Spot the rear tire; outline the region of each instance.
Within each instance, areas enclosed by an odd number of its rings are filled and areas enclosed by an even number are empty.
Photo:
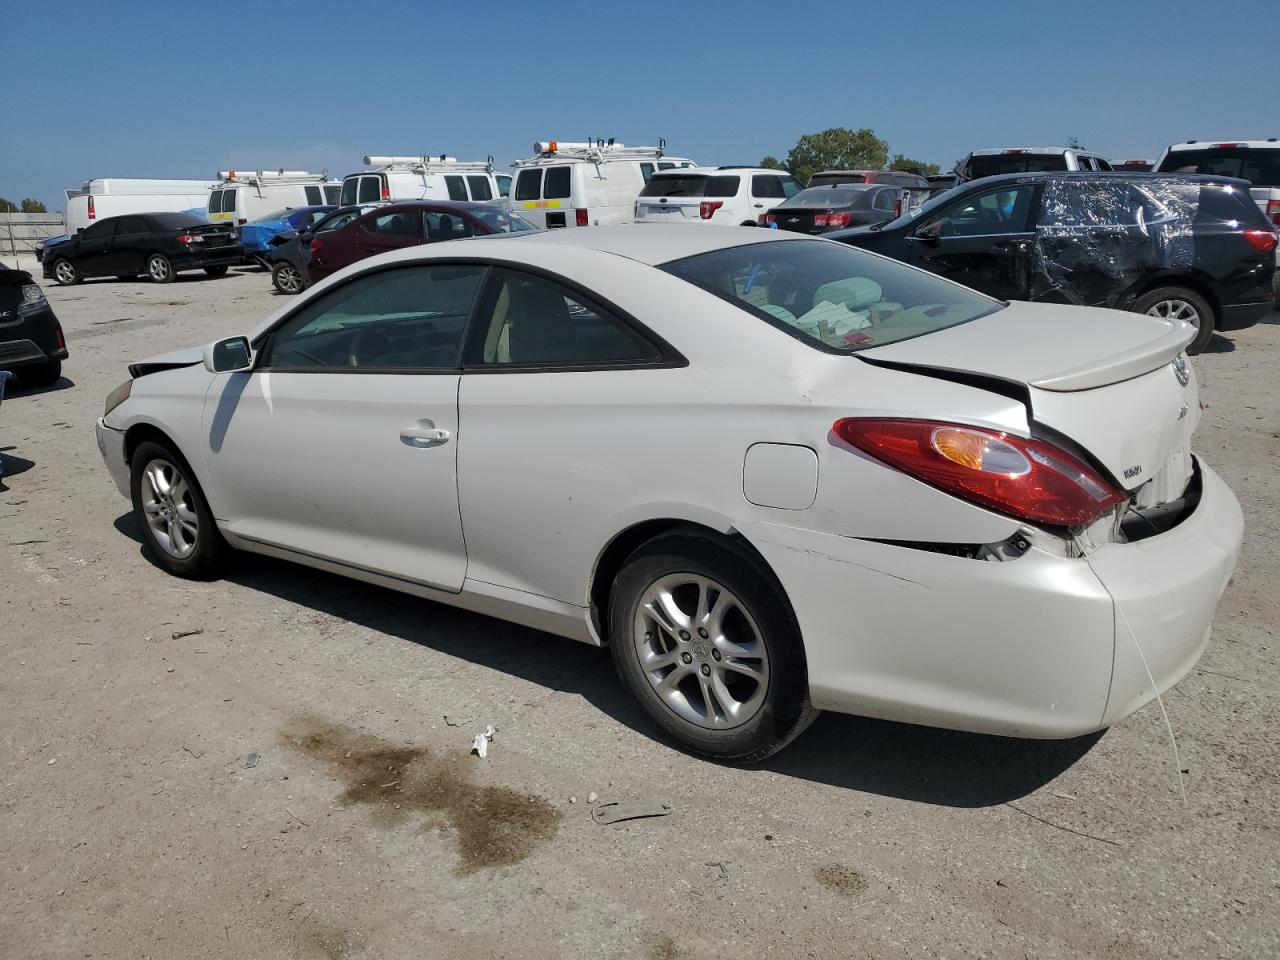
[[[44,363],[21,368],[16,371],[20,382],[24,387],[44,387],[56,383],[61,377],[61,361],[50,361]]]
[[[60,285],[75,285],[81,283],[83,278],[78,269],[72,262],[66,259],[60,259],[54,263],[51,271],[56,282]]]
[[[1131,307],[1132,312],[1167,318],[1186,319],[1198,328],[1198,334],[1187,347],[1187,353],[1193,355],[1200,353],[1208,346],[1215,332],[1215,317],[1212,307],[1199,293],[1184,287],[1170,286],[1153,289],[1142,295]]]
[[[205,266],[204,271],[210,278],[219,278],[224,276],[228,273],[229,267],[226,265],[206,267]]]
[[[205,498],[185,459],[166,444],[145,440],[134,452],[130,461],[130,486],[135,518],[142,534],[145,551],[156,564],[171,574],[188,579],[208,579],[215,576],[224,563],[228,548],[217,528]]]
[[[302,274],[292,262],[282,260],[277,262],[272,269],[272,283],[280,293],[288,295],[296,295],[306,288],[306,281]]]
[[[175,274],[169,259],[162,254],[154,253],[147,258],[146,268],[148,276],[153,283],[169,283],[174,280]]]
[[[752,763],[774,754],[802,733],[819,713],[810,704],[803,644],[795,617],[773,578],[756,558],[734,544],[693,533],[668,533],[638,548],[621,568],[611,591],[608,622],[611,651],[619,675],[653,720],[689,752],[723,762]]]

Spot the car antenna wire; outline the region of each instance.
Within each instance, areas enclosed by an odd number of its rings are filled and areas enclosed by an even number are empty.
[[[1118,601],[1113,596],[1113,601],[1116,610],[1135,646],[1151,683],[1167,730],[1172,749],[1174,766],[1184,807],[1188,805],[1188,801],[1182,772],[1180,755],[1174,732],[1160,693],[1147,660],[1136,635]]]

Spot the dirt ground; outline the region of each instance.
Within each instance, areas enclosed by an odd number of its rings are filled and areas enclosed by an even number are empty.
[[[0,771],[0,956],[18,958],[662,958],[1259,958],[1280,956],[1280,702],[1277,698],[1280,559],[1280,312],[1251,330],[1218,338],[1197,364],[1207,404],[1197,446],[1235,489],[1248,519],[1244,557],[1218,611],[1214,640],[1198,667],[1165,699],[1181,753],[1186,805],[1156,704],[1102,735],[1069,742],[1010,741],[826,714],[790,749],[760,768],[730,769],[692,759],[667,745],[619,686],[606,652],[281,562],[242,556],[226,580],[196,585],[168,577],[141,556],[137,529],[98,456],[92,424],[131,360],[247,330],[281,302],[263,272],[237,271],[220,281],[189,274],[170,286],[111,280],[46,290],[68,334],[66,379],[48,391],[11,391],[0,412]],[[670,804],[670,816],[606,826],[591,821],[588,795]],[[472,737],[488,723],[498,728],[486,760],[467,755]]]

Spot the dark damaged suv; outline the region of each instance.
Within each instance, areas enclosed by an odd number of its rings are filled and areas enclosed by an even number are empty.
[[[826,237],[901,260],[1001,299],[1043,301],[1115,308],[1187,320],[1200,329],[1188,352],[1204,350],[1215,332],[1251,327],[1271,309],[1276,266],[1277,231],[1251,199],[1247,181],[1209,176],[1056,172],[996,176],[968,182],[932,199],[918,210],[881,226],[826,233]]]
[[[62,329],[40,287],[27,272],[10,268],[0,262],[0,370],[7,370],[17,374],[22,385],[31,387],[50,385],[61,377],[61,362],[68,354]]]

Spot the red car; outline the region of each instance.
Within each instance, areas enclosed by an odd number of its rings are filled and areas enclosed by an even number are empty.
[[[370,256],[419,244],[491,234],[536,230],[532,224],[501,206],[487,203],[410,201],[380,206],[335,229],[318,233],[310,243],[310,259],[306,268],[310,280],[313,284],[355,262]]]

